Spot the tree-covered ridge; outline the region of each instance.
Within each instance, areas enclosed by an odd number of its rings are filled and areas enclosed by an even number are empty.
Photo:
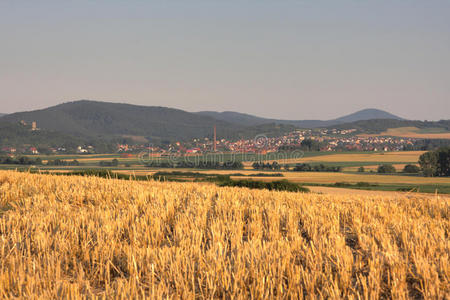
[[[12,123],[0,121],[0,150],[5,147],[10,148],[16,148],[22,152],[27,152],[30,147],[35,148],[41,153],[45,153],[50,148],[65,148],[69,152],[75,152],[78,146],[83,145],[92,145],[99,152],[109,152],[114,151],[114,140],[109,140],[100,138],[86,137],[88,136],[81,137],[62,133],[57,131],[40,129],[41,130],[32,131],[30,126],[26,126],[19,123]]]
[[[250,137],[263,132],[268,135],[275,135],[293,130],[296,126],[276,124],[262,124],[255,126],[245,126],[214,119],[214,118],[171,108],[143,106],[82,100],[63,104],[40,110],[12,114],[2,117],[1,121],[13,123],[17,123],[23,120],[29,123],[36,121],[39,128],[84,138],[88,137],[92,138],[103,137],[108,139],[126,136],[137,136],[155,143],[165,140],[173,141],[178,140],[188,140],[196,138],[212,137],[214,125],[217,129],[217,135],[223,138],[235,138]]]

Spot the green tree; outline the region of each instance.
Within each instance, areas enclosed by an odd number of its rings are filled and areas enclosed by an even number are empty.
[[[437,176],[450,176],[450,147],[448,148],[442,148],[437,150]]]
[[[320,151],[320,144],[318,141],[310,139],[304,139],[301,143],[301,148],[305,150],[306,151]]]
[[[377,170],[378,173],[395,173],[396,171],[395,167],[393,165],[389,164],[382,164],[384,165],[380,165]]]
[[[431,151],[432,152],[427,152],[423,154],[419,157],[419,164],[421,168],[424,175],[429,177],[430,176],[435,176],[437,175],[437,171],[438,159],[437,152]]]
[[[111,163],[112,163],[112,166],[118,166],[119,162],[117,159],[113,159]]]
[[[410,164],[409,164],[405,166],[403,170],[404,173],[418,173],[420,172],[420,168],[418,166]]]
[[[365,168],[362,166],[361,165],[358,169],[358,172],[362,172],[361,173],[365,172]]]

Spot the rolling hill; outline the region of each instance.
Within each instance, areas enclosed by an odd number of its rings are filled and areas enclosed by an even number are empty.
[[[402,120],[404,119],[400,117],[379,109],[366,109],[338,118],[330,121],[332,122],[341,123],[345,123],[365,120],[378,119],[387,119],[398,120]]]
[[[376,119],[383,119],[402,120],[402,118],[384,111],[376,109],[366,109],[332,120],[286,120],[263,118],[247,114],[228,111],[222,112],[206,111],[198,112],[197,114],[214,118],[220,120],[232,123],[235,123],[247,126],[259,125],[267,123],[287,124],[302,128],[309,128],[326,127],[346,123],[365,120]]]
[[[40,110],[10,114],[0,119],[6,122],[18,122],[22,120],[29,122],[36,121],[39,128],[61,132],[77,136],[110,136],[125,135],[144,136],[148,138],[160,137],[175,138],[182,136],[188,138],[207,135],[216,123],[218,128],[233,128],[233,125],[222,121],[218,122],[213,118],[205,116],[200,116],[180,110],[162,107],[150,107],[125,104],[81,100],[66,103]]]
[[[428,122],[404,120],[396,116],[383,111],[372,109],[363,110],[337,119],[325,121],[317,120],[282,120],[263,118],[251,115],[234,112],[205,112],[193,113],[171,108],[152,106],[142,106],[127,104],[82,100],[66,103],[39,110],[9,114],[0,117],[0,145],[24,145],[28,144],[43,145],[69,145],[84,144],[97,145],[97,148],[104,148],[117,143],[146,143],[159,144],[169,142],[190,140],[194,138],[213,137],[213,127],[217,126],[217,137],[230,139],[245,138],[252,138],[259,134],[264,134],[268,136],[278,136],[284,133],[292,131],[297,128],[305,128],[326,127],[344,129],[357,129],[359,133],[379,134],[391,128],[408,127],[414,127],[420,129],[450,131],[450,121]],[[40,130],[31,132],[30,128],[26,129],[18,123],[23,120],[29,124],[35,120]]]
[[[30,131],[31,126],[24,126],[20,124],[0,121],[0,147],[9,147],[26,148],[30,146],[34,146],[39,145],[39,147],[54,147],[63,146],[75,149],[77,145],[84,144],[84,140],[58,132],[47,130]],[[88,144],[92,144],[97,141],[91,140]]]
[[[270,135],[293,130],[295,126],[279,124],[259,124],[255,126],[248,126],[215,119],[211,117],[192,113],[177,109],[162,107],[148,106],[81,100],[66,103],[40,110],[10,114],[0,118],[1,122],[17,123],[23,120],[29,123],[36,121],[39,128],[71,135],[77,137],[97,137],[106,138],[129,137],[145,138],[153,143],[157,143],[163,140],[171,141],[176,140],[184,140],[212,136],[213,128],[216,124],[218,136],[227,138],[252,136],[255,132],[261,133],[262,128],[264,133]]]

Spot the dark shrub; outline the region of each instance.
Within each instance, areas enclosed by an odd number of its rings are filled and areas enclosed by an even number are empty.
[[[403,170],[404,173],[418,173],[420,172],[420,168],[418,166],[410,164],[409,164],[405,166]]]
[[[393,165],[389,164],[382,164],[384,165],[380,165],[377,170],[378,173],[395,173],[396,171],[395,167]]]

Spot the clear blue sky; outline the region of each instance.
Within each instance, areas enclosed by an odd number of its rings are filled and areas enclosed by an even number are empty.
[[[365,108],[381,108],[409,119],[450,119],[450,1],[417,0],[413,1],[338,1],[334,0],[288,1],[229,1],[51,1],[2,0],[0,6],[0,112],[13,112],[41,108],[72,100],[87,99],[175,107],[190,111],[209,110],[232,110],[270,117],[296,119],[328,119]]]

